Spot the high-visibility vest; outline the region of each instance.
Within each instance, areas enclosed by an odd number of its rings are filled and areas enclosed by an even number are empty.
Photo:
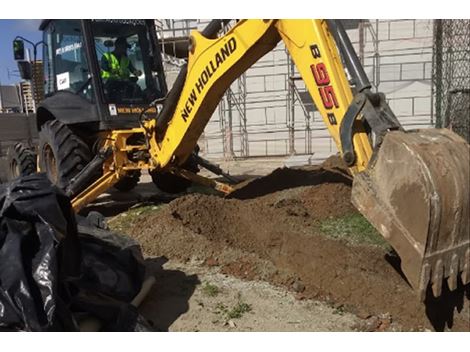
[[[108,52],[103,54],[108,63],[109,71],[101,70],[101,77],[105,79],[128,79],[130,76],[130,71],[129,69],[130,61],[127,57],[123,55],[119,61],[117,57],[111,52]]]

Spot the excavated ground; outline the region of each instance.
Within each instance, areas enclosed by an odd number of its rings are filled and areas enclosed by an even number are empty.
[[[470,331],[468,303],[470,296],[470,287],[463,287],[439,301],[428,299],[426,304],[421,303],[398,269],[398,260],[387,247],[362,244],[325,236],[320,225],[327,219],[343,218],[357,213],[350,202],[351,179],[338,160],[333,158],[326,161],[322,166],[293,169],[277,169],[269,175],[241,187],[231,199],[205,194],[189,194],[176,199],[154,212],[148,212],[129,222],[127,232],[139,241],[145,254],[152,257],[163,256],[181,261],[202,260],[208,266],[219,266],[224,273],[248,280],[264,280],[294,290],[300,300],[311,298],[325,301],[363,318],[387,313],[406,330],[433,328],[437,330],[448,329]]]

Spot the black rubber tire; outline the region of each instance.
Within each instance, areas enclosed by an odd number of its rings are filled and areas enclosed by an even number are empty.
[[[7,180],[10,181],[18,177],[30,175],[36,173],[37,169],[36,160],[36,154],[33,149],[26,147],[23,143],[19,142],[12,147],[10,147],[7,153],[7,161],[8,165],[7,176]]]
[[[82,170],[91,159],[91,154],[87,145],[76,135],[72,131],[67,125],[57,120],[50,120],[43,124],[39,132],[39,150],[38,148],[40,170],[46,173],[49,179],[59,187],[64,190],[75,175]]]
[[[157,173],[151,173],[153,183],[157,186],[157,188],[166,193],[172,194],[176,194],[181,193],[185,191],[192,185],[192,181],[175,175],[171,173]],[[197,155],[199,151],[199,146],[196,147],[193,153],[184,164],[182,167],[196,174],[200,171],[197,163],[195,159],[195,155]]]
[[[171,173],[151,173],[152,181],[156,185],[158,189],[166,193],[173,194],[181,193],[185,191],[192,185],[191,181],[181,177],[175,175]]]
[[[114,185],[114,188],[122,192],[126,192],[130,191],[136,187],[139,182],[141,174],[141,170],[134,170],[136,171],[132,171],[127,175],[125,176]]]

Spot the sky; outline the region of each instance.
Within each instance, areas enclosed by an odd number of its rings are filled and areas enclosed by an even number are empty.
[[[42,38],[42,34],[38,28],[41,21],[40,19],[26,19],[22,20],[18,19],[19,20],[0,20],[0,81],[1,85],[15,84],[20,81],[17,72],[13,73],[16,77],[12,75],[12,71],[16,71],[17,67],[16,63],[13,58],[12,43],[15,37],[19,35],[33,42],[39,42]],[[41,57],[42,51],[42,46],[38,46],[38,56]],[[31,48],[31,57],[32,55],[32,48],[29,44],[25,43],[25,49]],[[10,76],[9,78],[8,71],[10,69]]]

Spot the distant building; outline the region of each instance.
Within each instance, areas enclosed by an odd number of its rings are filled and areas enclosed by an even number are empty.
[[[36,108],[44,98],[44,87],[43,64],[40,60],[34,63],[31,63],[32,69],[32,80],[22,81],[14,86],[1,86],[2,90],[0,96],[0,102],[1,112],[11,112],[34,113],[36,112]]]
[[[35,102],[35,106],[38,106],[40,102],[44,99],[44,81],[43,66],[43,62],[40,60],[36,60],[38,61],[32,63],[32,88],[33,98]]]
[[[18,91],[21,98],[21,111],[27,113],[35,113],[36,109],[36,104],[33,93],[32,84],[30,81],[21,81],[17,86]]]
[[[0,112],[7,113],[20,112],[22,108],[21,100],[16,86],[10,85],[6,85],[4,86],[0,86]]]

